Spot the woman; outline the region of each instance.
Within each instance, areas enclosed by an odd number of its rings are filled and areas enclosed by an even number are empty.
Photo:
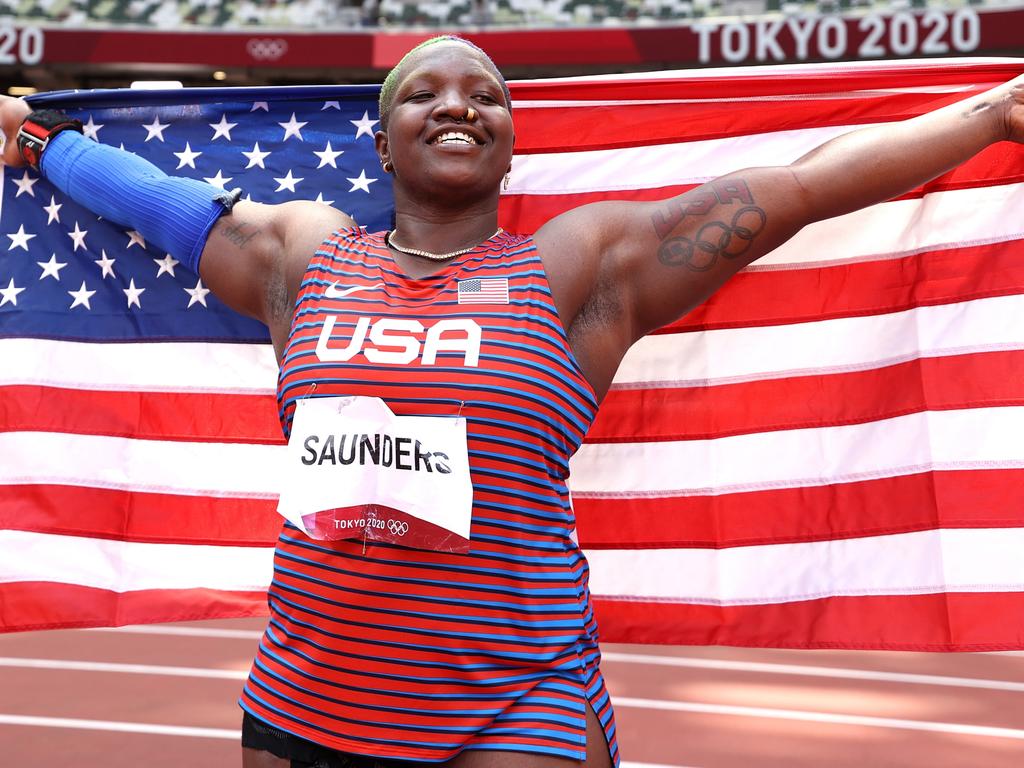
[[[998,140],[1024,140],[1024,79],[905,123],[861,130],[833,140],[789,166],[740,170],[672,199],[653,203],[608,202],[584,206],[553,219],[532,236],[504,234],[496,225],[499,188],[510,167],[514,137],[508,89],[484,52],[460,39],[440,38],[414,49],[390,74],[381,93],[381,129],[374,138],[384,171],[394,175],[395,229],[368,234],[341,212],[308,201],[272,206],[233,201],[208,185],[167,178],[144,162],[83,140],[64,116],[32,114],[15,140],[29,107],[13,99],[0,104],[6,163],[37,163],[51,181],[101,214],[139,231],[194,269],[225,303],[268,324],[281,367],[279,399],[283,427],[289,432],[300,401],[324,397],[381,397],[396,415],[464,417],[473,493],[469,551],[463,554],[357,540],[314,541],[287,524],[279,541],[269,599],[271,619],[242,697],[244,766],[422,764],[546,768],[613,765],[618,759],[611,708],[601,675],[585,562],[572,537],[574,523],[566,486],[569,456],[576,450],[625,352],[635,340],[696,307],[733,274],[810,223],[891,198],[934,177]],[[333,450],[312,451],[313,462],[336,461]],[[442,511],[448,498],[424,499]],[[491,294],[473,298],[486,280]]]

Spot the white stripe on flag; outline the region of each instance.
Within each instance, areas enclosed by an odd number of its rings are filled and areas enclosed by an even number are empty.
[[[0,485],[23,484],[52,484],[175,494],[242,497],[247,498],[276,498],[280,490],[280,471],[284,458],[284,446],[252,444],[130,439],[118,437],[42,432],[0,432],[0,453],[5,459],[0,465]]]
[[[572,459],[570,484],[575,498],[609,494],[613,497],[696,495],[714,495],[746,491],[815,486],[912,474],[930,470],[1024,468],[1024,408],[1013,406],[920,412],[863,424],[775,431],[700,440],[584,444]]]
[[[1024,588],[1019,552],[1024,548],[1024,528],[1003,529],[949,529],[831,541],[713,549],[589,550],[591,592],[598,596],[625,599],[645,599],[718,605],[770,604],[836,596],[918,594],[947,591],[974,592],[1016,591]],[[148,589],[191,589],[253,590],[265,588],[271,577],[273,548],[136,543],[15,531],[0,531],[0,548],[11,555],[0,562],[0,583],[26,581],[65,583],[123,592]]]
[[[905,311],[862,317],[853,317],[803,323],[655,335],[642,338],[627,353],[613,383],[618,386],[700,386],[743,382],[817,373],[835,373],[872,369],[923,357],[937,357],[974,352],[1017,349],[1024,347],[1024,295],[1009,295],[951,304],[920,307]]]
[[[615,386],[695,386],[777,378],[791,375],[872,369],[910,359],[995,350],[1020,349],[1024,338],[1024,296],[1014,295],[917,308],[901,312],[777,326],[739,328],[680,334],[660,334],[643,338],[629,350],[615,378]],[[29,384],[95,390],[215,392],[269,395],[274,393],[276,370],[272,349],[268,345],[180,344],[92,344],[43,340],[0,339],[0,385]]]
[[[137,390],[157,392],[208,392],[250,394],[274,394],[277,377],[277,366],[273,348],[268,344],[191,343],[89,343],[27,338],[0,339],[0,385],[31,385],[65,387],[94,390]]]
[[[831,126],[765,133],[756,135],[602,150],[535,154],[517,154],[513,158],[508,194],[547,195],[663,187],[703,182],[745,167],[764,165],[766,157],[779,164],[789,163],[830,139],[855,130],[858,126]]]
[[[1024,590],[1024,576],[1020,556],[1024,542],[1024,528],[989,529],[947,529],[831,541],[712,549],[588,550],[587,555],[591,567],[590,588],[594,595],[627,599],[648,599],[716,605],[744,605],[800,601],[840,596],[892,595],[949,592],[995,592]]]
[[[784,266],[825,265],[896,258],[932,250],[1000,242],[1024,238],[1024,218],[1019,214],[1024,208],[1024,184],[1018,183],[930,193],[922,197],[886,202],[806,227],[780,247],[760,259],[749,270],[777,269]]]
[[[273,547],[186,545],[130,542],[9,530],[1,530],[0,548],[5,554],[0,563],[0,582],[36,581],[73,584],[120,592],[150,589],[182,589],[205,588],[235,591],[256,591],[266,589],[272,577]]]
[[[615,497],[639,496],[710,495],[753,490],[815,486],[916,473],[928,470],[1024,467],[1024,407],[995,407],[921,412],[863,424],[775,431],[700,440],[584,444],[572,460],[571,490],[579,498],[615,493]],[[40,432],[0,432],[0,485],[53,484],[187,495],[271,499],[276,497],[284,446],[130,439],[119,437]]]

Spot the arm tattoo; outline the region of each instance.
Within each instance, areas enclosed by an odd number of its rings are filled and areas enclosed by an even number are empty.
[[[227,225],[220,230],[220,234],[231,243],[240,248],[244,247],[247,243],[259,234],[261,230],[256,227],[248,227],[241,223]]]
[[[655,232],[662,242],[658,252],[659,261],[667,266],[684,266],[693,271],[706,271],[711,269],[721,256],[728,259],[738,258],[749,250],[755,238],[763,229],[767,221],[767,213],[755,203],[746,182],[738,179],[711,182],[699,191],[666,201],[664,207],[653,214],[651,218]],[[705,223],[697,231],[693,239],[684,236],[668,237],[687,216],[704,216],[719,204],[728,204],[734,202],[743,204],[730,217]]]

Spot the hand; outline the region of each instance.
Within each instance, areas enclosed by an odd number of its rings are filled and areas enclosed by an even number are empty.
[[[0,130],[4,139],[2,154],[2,159],[5,164],[14,167],[19,167],[27,164],[18,150],[16,138],[19,129],[24,119],[33,109],[23,99],[6,96],[0,96]]]
[[[1020,76],[1007,84],[1008,92],[1008,106],[1006,112],[1007,138],[1018,143],[1024,143],[1024,76]]]

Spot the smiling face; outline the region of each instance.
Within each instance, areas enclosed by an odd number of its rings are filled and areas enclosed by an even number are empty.
[[[418,50],[404,62],[387,115],[386,127],[375,136],[379,156],[392,165],[395,178],[396,202],[403,193],[419,196],[441,196],[442,201],[455,203],[497,195],[499,183],[511,164],[514,134],[504,86],[489,61],[471,46],[459,42],[443,41]]]

